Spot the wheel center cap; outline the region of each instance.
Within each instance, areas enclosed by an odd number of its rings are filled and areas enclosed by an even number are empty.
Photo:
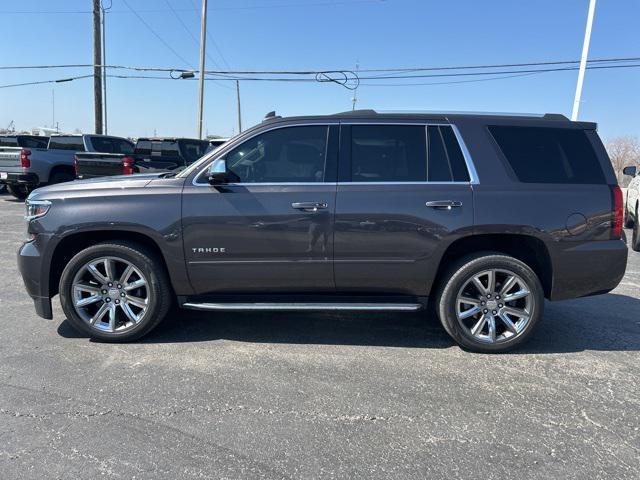
[[[119,294],[119,290],[116,288],[110,288],[108,291],[108,296],[112,298],[117,297]]]
[[[486,307],[491,310],[493,310],[497,309],[498,304],[496,300],[488,300],[486,303]]]

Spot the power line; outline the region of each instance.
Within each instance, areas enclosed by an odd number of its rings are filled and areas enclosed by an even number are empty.
[[[230,69],[230,67],[220,48],[213,38],[209,36],[208,30],[206,33],[206,40],[211,42],[220,56],[221,59],[225,65],[227,69]],[[190,0],[190,2],[194,8],[195,11],[197,11],[196,5],[194,4],[193,0]]]
[[[401,79],[443,77],[474,76],[484,76],[491,75],[491,78],[431,83],[399,83],[395,84],[385,83],[370,84],[363,83],[367,86],[397,86],[430,85],[474,82],[531,75],[542,73],[566,71],[575,71],[579,67],[573,67],[497,72],[482,72],[460,73],[415,76],[393,77],[389,78]],[[313,83],[318,82],[318,78],[286,77],[218,77],[214,78],[206,78],[207,81],[234,81],[239,80],[246,81],[291,82]],[[4,85],[0,85],[0,88],[4,88],[51,83],[58,83],[93,77],[93,75],[84,75],[80,76],[49,80]],[[135,79],[174,80],[176,78],[147,75],[119,75],[109,74],[108,78]],[[640,67],[640,63],[633,64],[613,65],[587,65],[586,69],[599,69],[636,68]],[[170,71],[166,69],[158,69],[135,67],[136,70],[149,71]],[[381,80],[381,77],[361,77],[361,79]],[[323,72],[312,72],[316,74]],[[194,78],[185,80],[196,80]],[[176,69],[171,71],[180,71]]]
[[[403,67],[372,69],[359,69],[359,73],[392,72],[415,72],[424,71],[482,69],[505,68],[578,64],[580,60],[560,60],[554,61],[519,63],[485,64],[481,65],[476,64],[472,65],[416,67]],[[314,74],[321,71],[329,72],[348,71],[349,69],[336,68],[328,70],[218,70],[207,71],[207,73],[224,75],[237,74]],[[18,65],[0,66],[0,70],[41,69],[94,67],[94,64],[46,64],[44,65]],[[155,67],[120,65],[106,65],[107,68],[129,69],[143,71],[188,71],[182,68],[166,67]],[[640,61],[640,57],[617,57],[594,59],[587,60],[589,64],[620,62],[635,62]]]
[[[184,22],[181,18],[168,0],[164,0],[167,5],[175,18],[176,18],[183,28],[197,45],[200,43],[191,30]],[[216,67],[221,68],[219,64],[215,61],[207,51],[207,57]]]
[[[137,11],[132,8],[126,0],[121,0],[124,4],[140,21],[158,40],[178,58],[184,62],[187,65],[191,66],[190,62],[189,62],[181,55],[167,42],[149,25]]]

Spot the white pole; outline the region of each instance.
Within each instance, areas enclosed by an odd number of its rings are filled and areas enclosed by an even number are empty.
[[[200,62],[199,66],[200,70],[199,84],[198,105],[197,134],[197,138],[202,139],[203,114],[204,94],[205,59],[206,34],[207,0],[202,0],[201,28],[200,43]]]
[[[596,0],[590,0],[586,27],[583,45],[582,54],[578,76],[571,120],[576,121],[578,117],[579,110],[584,79],[591,35],[596,3]]]
[[[107,82],[106,59],[106,42],[105,38],[106,34],[105,25],[106,16],[106,12],[101,3],[102,17],[102,60],[103,66],[102,65],[103,108],[103,120],[104,132],[105,136],[108,132],[107,127]]]

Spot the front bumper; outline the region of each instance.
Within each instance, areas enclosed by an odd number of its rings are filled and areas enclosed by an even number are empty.
[[[553,283],[550,300],[561,300],[605,293],[609,292],[618,286],[625,273],[629,248],[623,240],[610,240],[580,243],[579,245],[569,246],[557,251],[552,255],[553,267]]]
[[[39,185],[39,178],[36,173],[27,172],[29,173],[7,172],[7,179],[0,179],[0,183],[4,184],[13,185],[20,185],[35,186]]]
[[[18,252],[17,259],[18,267],[23,279],[28,294],[33,299],[36,312],[40,317],[47,319],[52,319],[52,309],[49,285],[49,263],[43,254],[45,251],[44,247],[50,238],[49,235],[40,234],[32,241],[24,243],[20,248]]]

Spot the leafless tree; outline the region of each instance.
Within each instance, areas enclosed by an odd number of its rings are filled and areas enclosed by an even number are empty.
[[[621,186],[626,187],[631,179],[627,176],[623,175],[622,171],[624,167],[633,165],[640,166],[640,142],[637,136],[622,136],[610,139],[606,144],[606,148],[618,180]]]

